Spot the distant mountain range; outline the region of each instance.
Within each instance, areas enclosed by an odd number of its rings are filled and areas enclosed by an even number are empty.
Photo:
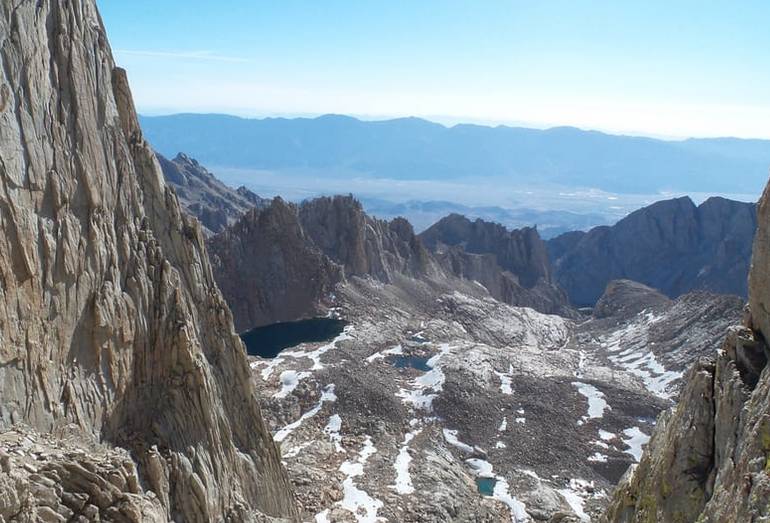
[[[770,164],[770,141],[726,138],[667,141],[642,137],[618,136],[566,127],[543,130],[501,126],[459,125],[448,127],[417,118],[407,118],[382,121],[363,121],[347,116],[328,115],[316,118],[283,118],[249,119],[213,114],[181,114],[172,116],[141,117],[141,124],[146,136],[159,153],[171,157],[183,150],[210,166],[277,171],[309,170],[321,174],[344,174],[401,180],[503,180],[509,184],[594,188],[615,193],[657,193],[661,191],[731,193],[739,186],[744,193],[760,195]]]

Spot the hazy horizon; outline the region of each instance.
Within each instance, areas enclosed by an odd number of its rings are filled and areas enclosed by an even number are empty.
[[[757,0],[722,6],[687,0],[673,4],[659,0],[642,3],[597,2],[589,5],[561,0],[542,3],[519,1],[469,3],[433,0],[416,3],[404,0],[351,3],[337,0],[320,4],[306,0],[270,3],[235,0],[224,9],[218,4],[202,4],[193,9],[180,0],[157,1],[103,2],[102,12],[119,65],[127,69],[138,108],[144,114],[195,112],[235,114],[243,116],[347,114],[386,119],[406,115],[450,122],[503,123],[535,127],[571,126],[605,132],[658,137],[711,137],[770,138],[770,72],[764,51],[770,47],[770,36],[757,21],[770,19],[770,6]]]

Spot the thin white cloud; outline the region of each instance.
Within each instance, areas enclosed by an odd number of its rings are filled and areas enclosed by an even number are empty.
[[[197,51],[175,52],[144,50],[137,50],[119,49],[114,52],[119,55],[128,56],[144,57],[179,60],[186,60],[209,61],[239,63],[246,63],[250,60],[240,57],[228,56],[224,55],[220,55],[210,51]]]

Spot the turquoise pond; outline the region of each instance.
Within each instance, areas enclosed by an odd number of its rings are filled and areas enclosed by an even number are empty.
[[[249,355],[267,358],[274,358],[283,350],[304,343],[316,343],[330,341],[340,335],[347,324],[343,320],[324,318],[315,318],[290,322],[277,323],[253,329],[240,335],[245,345]]]
[[[485,496],[493,496],[494,491],[497,481],[495,478],[476,478],[476,482],[479,493]]]

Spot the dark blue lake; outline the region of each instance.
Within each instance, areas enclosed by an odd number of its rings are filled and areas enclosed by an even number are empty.
[[[413,368],[425,372],[431,371],[431,367],[427,363],[429,358],[425,357],[409,356],[400,355],[393,358],[392,363],[395,368]]]
[[[305,320],[277,323],[253,329],[240,335],[245,345],[249,355],[267,358],[274,358],[284,349],[295,346],[301,343],[314,343],[330,341],[342,333],[347,323],[341,320],[325,318],[314,318]]]

